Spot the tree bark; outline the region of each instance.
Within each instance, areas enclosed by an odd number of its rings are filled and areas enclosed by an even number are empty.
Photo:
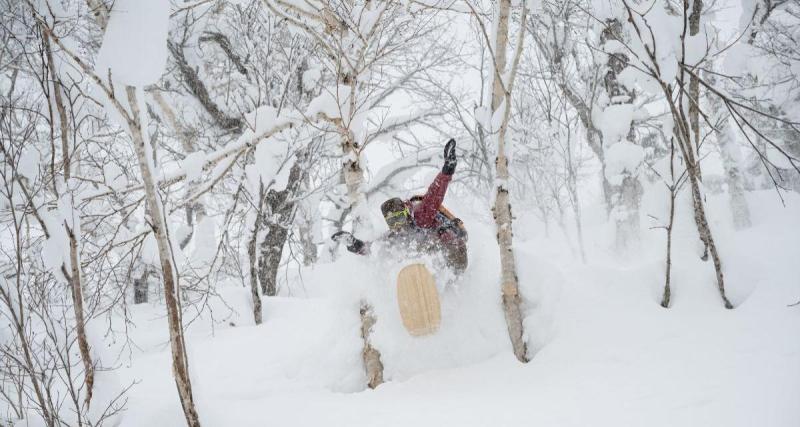
[[[670,138],[670,171],[671,183],[669,187],[670,193],[670,200],[668,222],[666,228],[667,233],[665,277],[665,284],[661,302],[661,306],[668,309],[671,301],[671,271],[672,261],[671,257],[672,243],[672,234],[674,222],[675,206],[676,199],[679,188],[679,182],[676,182],[674,164],[674,152],[675,154],[674,138]]]
[[[356,233],[362,224],[361,211],[359,208],[365,203],[366,199],[363,189],[364,177],[364,171],[361,165],[360,158],[360,150],[358,145],[351,130],[340,125],[340,131],[343,156],[342,172],[347,191],[350,211],[353,215],[353,225],[352,232]]]
[[[515,60],[509,81],[503,83],[502,78],[506,69],[506,51],[508,39],[508,18],[511,4],[509,0],[501,0],[499,3],[494,64],[495,68],[492,99],[492,115],[502,106],[504,107],[504,117],[497,135],[497,157],[495,162],[497,182],[495,190],[495,200],[493,211],[497,232],[496,236],[500,253],[502,302],[510,339],[514,353],[518,360],[524,363],[529,361],[523,328],[520,291],[513,245],[512,216],[508,185],[509,176],[508,161],[505,151],[505,138],[511,110],[511,92],[515,73],[524,39],[524,25],[521,24]],[[524,23],[527,9],[524,5],[521,23]]]
[[[79,252],[79,242],[80,230],[74,230],[75,225],[65,219],[63,224],[69,240],[70,254],[70,273],[65,275],[70,284],[76,327],[76,335],[79,351],[84,368],[84,379],[86,390],[84,402],[89,409],[92,398],[95,372],[85,327],[86,322],[85,316],[82,277]],[[49,34],[42,30],[42,36],[46,52],[49,72],[52,79],[53,98],[55,102],[59,117],[61,146],[62,150],[62,170],[66,185],[64,197],[70,197],[72,206],[76,205],[71,181],[71,166],[72,162],[68,137],[69,125],[62,93],[62,85],[56,69]],[[67,269],[63,267],[65,274]]]
[[[494,114],[504,100],[508,101],[506,98],[506,89],[501,78],[506,69],[507,57],[506,49],[508,44],[508,25],[510,10],[510,1],[504,0],[500,0],[498,6],[496,41],[494,49],[494,67],[496,67],[493,80],[493,84],[491,109]]]
[[[55,413],[51,413],[51,407],[45,397],[44,391],[48,388],[46,384],[40,384],[46,379],[38,373],[34,362],[33,347],[26,333],[28,329],[25,322],[27,317],[23,311],[24,307],[21,297],[22,265],[22,251],[21,230],[15,214],[12,208],[12,214],[14,221],[14,225],[16,249],[16,273],[14,278],[17,289],[17,298],[12,297],[10,288],[6,288],[4,284],[0,284],[0,296],[7,308],[8,317],[13,323],[14,329],[19,338],[24,359],[24,364],[20,363],[28,376],[43,420],[47,427],[55,427],[57,421]]]
[[[665,277],[665,284],[661,302],[661,306],[668,309],[671,301],[671,270],[672,262],[671,258],[672,240],[672,233],[674,221],[674,212],[676,193],[675,189],[671,188],[669,213],[667,229],[667,235]]]
[[[692,165],[687,165],[688,175],[692,191],[694,210],[694,217],[701,239],[708,249],[711,255],[716,274],[718,288],[721,297],[724,303],[725,308],[731,309],[734,308],[726,296],[721,262],[706,216],[699,181],[699,171]]]
[[[128,120],[128,124],[139,164],[145,191],[146,202],[149,208],[153,233],[157,243],[162,272],[172,357],[172,369],[186,421],[189,427],[200,427],[199,417],[194,404],[189,373],[188,358],[184,341],[179,298],[179,285],[177,281],[177,272],[174,267],[168,237],[167,224],[157,191],[157,184],[152,172],[152,159],[148,157],[147,149],[142,127],[137,95],[135,87],[127,86],[126,91],[131,113]]]
[[[701,240],[712,257],[716,275],[718,290],[726,308],[730,309],[734,307],[727,298],[724,286],[724,278],[721,261],[710,229],[705,211],[700,184],[699,170],[694,153],[691,125],[685,113],[684,102],[685,97],[681,93],[676,102],[672,79],[665,81],[657,68],[653,77],[658,79],[674,123],[673,132],[685,163],[688,180],[691,188],[695,223]],[[686,68],[680,68],[676,83],[682,88],[688,82]],[[651,62],[657,63],[655,52],[649,48],[645,48]],[[632,16],[630,21],[639,34],[641,32]],[[628,14],[631,15],[632,11],[628,7]]]
[[[258,235],[260,231],[262,222],[262,213],[264,202],[264,188],[263,183],[259,183],[258,207],[255,214],[254,226],[252,231],[251,238],[248,243],[248,249],[250,280],[251,295],[253,307],[254,321],[256,325],[262,324],[262,301],[259,293],[257,261],[258,257],[257,250],[257,245]]]
[[[277,276],[284,249],[289,233],[289,228],[293,220],[296,204],[296,197],[306,173],[305,168],[306,154],[301,151],[291,168],[289,174],[287,187],[283,190],[277,191],[271,189],[266,193],[265,200],[267,210],[266,214],[262,214],[262,220],[267,227],[267,232],[260,245],[259,266],[258,276],[261,284],[262,291],[265,296],[277,296]]]
[[[288,231],[285,224],[279,222],[270,222],[267,227],[267,232],[261,244],[259,263],[259,278],[261,283],[262,291],[265,296],[277,296],[277,277],[282,257],[285,244],[288,237]]]
[[[244,122],[241,118],[228,116],[225,112],[222,111],[212,99],[205,85],[201,80],[197,73],[188,63],[183,52],[183,46],[168,42],[169,48],[175,59],[184,81],[189,89],[208,114],[212,117],[217,125],[223,129],[232,131],[240,134],[244,126]]]
[[[143,274],[138,278],[134,279],[133,285],[134,295],[134,304],[138,304],[147,303],[149,298],[149,286],[150,266],[145,264]]]
[[[694,147],[697,158],[700,158],[700,123],[699,116],[700,88],[699,79],[696,72],[691,75],[689,85],[689,95],[690,99],[689,108],[689,119],[692,132],[692,136],[695,143]],[[694,36],[699,35],[701,15],[703,7],[703,0],[692,0],[691,14],[689,16],[689,32],[690,36]],[[687,8],[689,0],[684,0]],[[698,174],[700,170],[698,166]]]
[[[362,352],[362,358],[367,376],[368,385],[372,390],[384,382],[383,375],[383,365],[381,361],[381,356],[379,351],[372,347],[370,340],[370,336],[372,327],[376,322],[372,307],[366,301],[362,301],[360,309],[361,327],[361,335],[364,345]]]
[[[725,291],[722,264],[708,223],[703,201],[703,197],[700,186],[699,170],[696,165],[691,137],[691,131],[689,122],[683,118],[678,105],[671,101],[669,104],[675,125],[674,131],[677,142],[686,166],[689,183],[691,188],[695,222],[699,236],[706,249],[711,255],[715,269],[718,289],[725,307],[732,310],[733,306],[727,298]],[[671,99],[672,91],[663,81],[662,86],[667,99]]]

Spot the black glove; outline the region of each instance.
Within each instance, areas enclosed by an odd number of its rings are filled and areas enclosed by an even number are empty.
[[[345,245],[348,251],[355,253],[360,253],[364,247],[364,242],[354,237],[351,232],[344,231],[340,231],[335,233],[331,236],[331,239],[336,242],[339,242]]]
[[[457,163],[456,152],[456,144],[455,140],[451,138],[447,143],[444,149],[444,164],[442,168],[442,173],[446,175],[453,175]]]

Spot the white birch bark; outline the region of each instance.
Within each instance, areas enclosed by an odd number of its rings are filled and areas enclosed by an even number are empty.
[[[718,290],[725,307],[729,309],[734,308],[727,297],[724,284],[724,277],[721,259],[706,216],[704,201],[704,194],[702,193],[700,172],[694,148],[691,123],[684,112],[688,110],[685,104],[686,98],[682,93],[676,100],[672,77],[666,82],[657,67],[653,72],[653,76],[657,79],[663,92],[674,123],[673,133],[684,160],[687,173],[687,178],[691,189],[695,223],[700,239],[711,256],[715,270]],[[642,41],[643,29],[632,16],[633,13],[629,5],[625,3],[626,10],[629,16],[628,22],[639,36],[639,40]],[[677,76],[679,86],[682,87],[689,83],[687,67],[681,67]],[[658,63],[654,48],[645,50],[649,60],[654,64]],[[653,31],[645,21],[646,31]],[[678,62],[685,63],[685,58],[681,57]],[[686,35],[686,28],[681,38],[684,40]]]
[[[258,257],[258,249],[257,242],[263,221],[264,191],[264,187],[263,182],[259,182],[259,192],[257,202],[257,208],[254,215],[253,228],[248,246],[249,276],[254,319],[255,324],[258,325],[262,323],[262,301],[259,293],[257,261]]]
[[[372,327],[377,321],[372,308],[366,301],[362,301],[360,309],[361,327],[361,335],[363,342],[362,357],[367,377],[367,384],[369,388],[373,389],[384,382],[383,377],[383,366],[380,353],[372,346],[370,338]]]
[[[88,410],[93,395],[95,371],[92,359],[86,331],[82,275],[79,255],[80,220],[75,221],[75,213],[73,209],[71,221],[65,219],[63,225],[69,240],[69,256],[70,262],[69,271],[67,271],[66,265],[62,265],[62,273],[69,280],[73,305],[73,312],[75,317],[76,335],[80,356],[83,364],[85,389],[84,404]],[[44,32],[43,37],[47,58],[47,65],[53,81],[52,89],[59,119],[62,157],[62,171],[67,193],[61,196],[72,198],[70,205],[75,207],[74,190],[71,186],[72,160],[70,146],[68,139],[69,125],[62,93],[61,81],[58,75],[54,60],[49,34]]]
[[[694,147],[696,156],[700,158],[700,120],[699,116],[700,108],[699,104],[700,100],[700,85],[698,76],[694,74],[690,76],[689,87],[689,120],[691,127],[692,136],[695,143]],[[689,22],[689,35],[694,36],[698,35],[700,30],[701,15],[704,7],[703,0],[692,0],[691,13],[688,18]],[[684,6],[688,9],[688,1],[684,1]],[[700,173],[699,164],[698,162],[698,173]]]
[[[675,178],[675,145],[674,138],[670,138],[670,182],[667,186],[670,192],[669,196],[670,198],[668,220],[667,224],[665,228],[667,234],[665,268],[665,283],[660,306],[664,308],[669,308],[671,300],[672,291],[671,287],[672,267],[672,233],[674,228],[674,224],[676,200],[681,185],[682,177]]]
[[[497,233],[497,240],[500,252],[502,301],[509,334],[515,356],[522,362],[528,362],[527,345],[525,341],[521,305],[521,298],[513,245],[512,215],[508,184],[509,177],[508,162],[506,155],[506,133],[510,117],[512,85],[524,41],[524,33],[525,25],[520,25],[515,60],[507,82],[502,81],[506,68],[506,50],[508,42],[508,20],[510,9],[510,0],[500,0],[496,17],[496,43],[494,53],[494,65],[495,69],[492,96],[492,110],[493,116],[500,108],[504,108],[503,120],[497,135],[497,145],[495,201],[493,211]],[[524,5],[521,22],[525,22],[527,9]]]
[[[136,87],[127,86],[126,91],[128,102],[131,110],[127,120],[129,129],[133,142],[142,178],[148,210],[151,216],[151,222],[158,249],[162,272],[172,355],[172,369],[186,421],[189,427],[200,427],[200,421],[194,404],[189,373],[188,361],[183,333],[179,296],[179,286],[168,237],[167,225],[164,211],[157,193],[157,184],[152,169],[152,160],[143,132]]]
[[[707,251],[711,255],[715,270],[718,290],[725,308],[732,309],[734,307],[727,297],[724,285],[724,277],[721,260],[705,213],[704,196],[701,190],[700,173],[694,155],[691,133],[691,126],[689,122],[681,112],[681,106],[669,101],[671,113],[675,124],[674,135],[685,163],[692,196],[694,218],[699,236]],[[671,100],[672,93],[671,88],[662,80],[660,83],[667,98]]]

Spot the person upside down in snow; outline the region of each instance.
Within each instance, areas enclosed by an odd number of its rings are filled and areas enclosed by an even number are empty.
[[[436,177],[423,196],[415,196],[405,201],[399,198],[392,198],[381,204],[381,211],[390,230],[380,240],[392,248],[410,252],[427,253],[442,253],[449,267],[459,274],[467,268],[467,234],[462,222],[441,205],[457,164],[455,140],[450,139],[444,149],[444,164],[441,171]],[[343,243],[350,252],[361,255],[370,255],[372,242],[365,242],[356,238],[350,232],[340,231],[331,236],[334,241]]]

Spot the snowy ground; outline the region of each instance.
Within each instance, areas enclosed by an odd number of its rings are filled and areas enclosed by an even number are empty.
[[[442,291],[443,321],[441,332],[431,338],[411,338],[403,331],[392,297],[391,271],[350,255],[294,278],[285,296],[266,301],[263,326],[254,327],[249,320],[248,291],[235,285],[222,290],[227,304],[239,313],[211,330],[208,322],[198,321],[190,327],[188,341],[195,396],[204,426],[439,426],[454,425],[467,426],[746,426],[797,427],[800,421],[800,306],[786,307],[800,299],[800,197],[790,194],[783,209],[772,192],[751,194],[754,228],[732,233],[728,217],[711,217],[726,265],[730,296],[737,309],[723,310],[713,279],[713,266],[699,261],[690,223],[678,224],[673,285],[673,307],[667,311],[658,305],[663,279],[663,230],[646,231],[640,248],[624,257],[609,256],[610,230],[589,218],[585,220],[588,261],[585,265],[570,250],[561,231],[552,226],[549,239],[538,222],[523,215],[517,222],[518,259],[526,297],[530,298],[526,326],[535,355],[528,365],[519,364],[511,353],[499,304],[497,254],[489,218],[467,218],[471,234],[470,267],[463,279]],[[139,347],[119,373],[120,384],[139,381],[131,392],[123,427],[183,425],[183,418],[169,370],[169,349],[160,306],[136,307],[131,335]],[[382,352],[387,382],[374,390],[363,390],[357,303],[362,296],[373,302],[378,318],[372,343]],[[712,198],[709,211],[726,212],[723,199]],[[216,318],[222,319],[228,309],[218,302],[213,305]]]

